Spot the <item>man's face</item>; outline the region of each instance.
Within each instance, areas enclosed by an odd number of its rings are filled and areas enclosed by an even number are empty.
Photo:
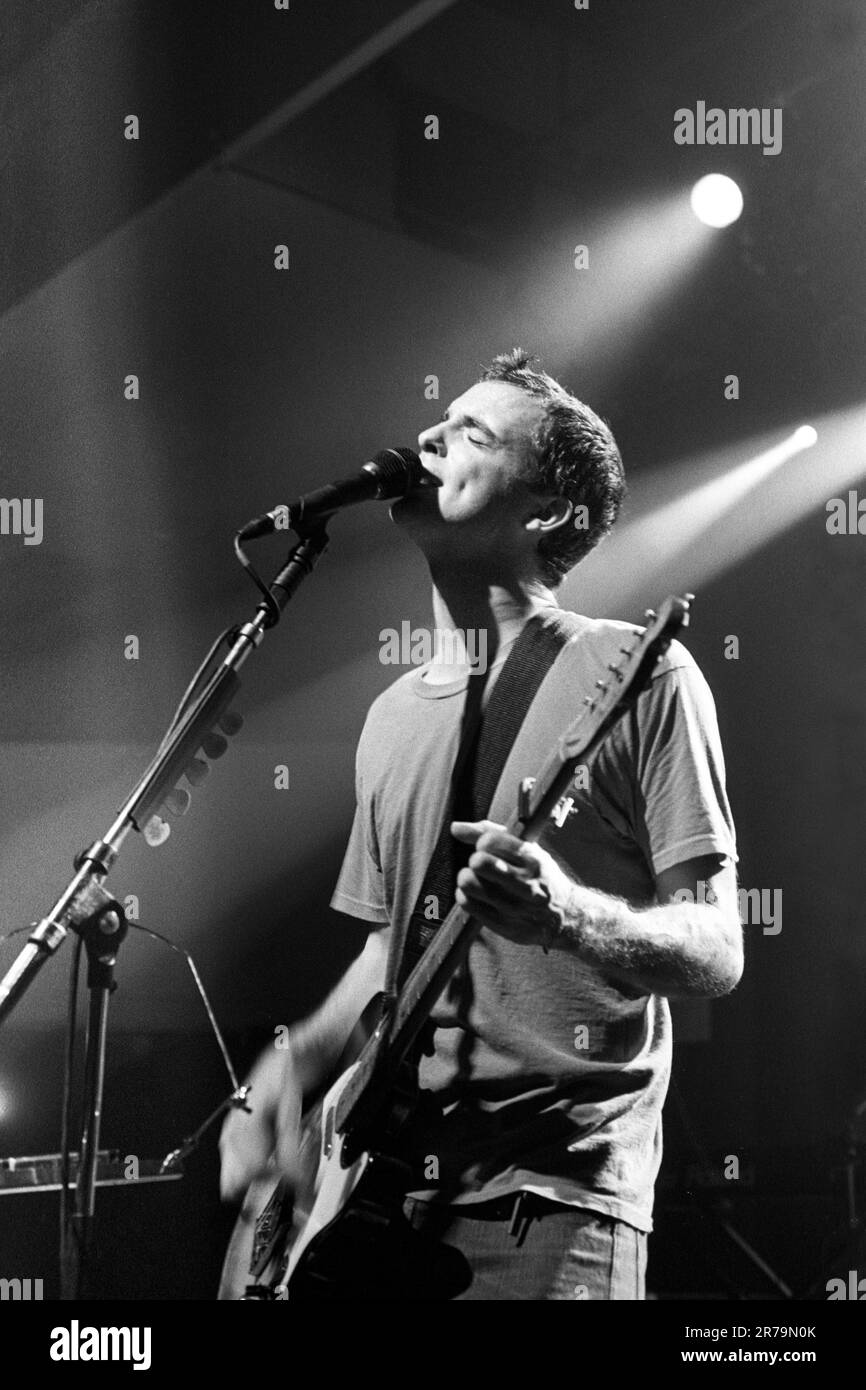
[[[544,418],[543,405],[516,386],[496,381],[477,383],[449,405],[442,421],[419,434],[419,451],[424,468],[442,482],[440,487],[417,490],[391,507],[394,520],[409,531],[425,550],[442,545],[480,554],[509,556],[517,546],[529,544],[522,525],[539,502],[525,481],[534,435]]]

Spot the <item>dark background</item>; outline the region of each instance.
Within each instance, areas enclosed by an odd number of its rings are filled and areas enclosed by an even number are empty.
[[[0,535],[0,931],[41,917],[68,877],[72,854],[104,829],[160,737],[193,668],[218,630],[252,612],[256,596],[232,558],[231,535],[246,518],[351,469],[386,444],[410,444],[494,353],[521,343],[613,423],[633,489],[621,532],[568,579],[561,601],[583,611],[633,620],[674,586],[699,594],[688,642],[716,694],[745,885],[784,891],[782,933],[747,927],[747,974],[731,999],[683,1011],[650,1285],[661,1295],[765,1296],[773,1285],[718,1223],[724,1217],[797,1294],[837,1263],[845,1124],[866,1093],[866,943],[863,921],[864,538],[826,534],[825,502],[865,483],[866,304],[866,13],[848,0],[596,0],[582,13],[562,0],[457,0],[423,23],[407,0],[202,3],[55,3],[42,9],[7,0],[1,21],[0,496],[44,498],[43,544]],[[353,810],[353,749],[369,702],[396,674],[378,661],[381,628],[430,624],[425,570],[379,506],[337,517],[329,556],[243,677],[244,727],[161,849],[130,841],[109,883],[116,894],[138,896],[140,920],[192,951],[239,1068],[274,1028],[310,1009],[359,947],[363,931],[326,908]],[[229,1087],[190,976],[178,956],[133,932],[113,1000],[104,1141],[124,1153],[160,1157],[219,1103]],[[217,1207],[213,1137],[179,1183],[102,1192],[104,1289],[125,1297],[210,1298],[231,1216]],[[44,973],[0,1039],[0,1156],[56,1150],[68,948]],[[783,107],[783,149],[677,147],[672,113],[696,105]],[[0,1276],[54,1278],[55,1197],[7,1195],[0,1204]],[[819,429],[818,445],[691,530],[689,493],[758,454],[806,421]],[[687,208],[690,183],[706,171],[735,176],[747,199],[743,219],[722,233],[699,228]],[[628,539],[661,503],[687,498],[652,524],[646,555]],[[741,1160],[740,1183],[718,1181],[730,1154]],[[590,271],[574,271],[573,248],[590,246]],[[141,400],[123,399],[126,374],[140,376]],[[122,138],[126,114],[140,116],[140,140]],[[723,378],[738,373],[741,399],[725,400]],[[290,246],[290,270],[274,270],[276,244]],[[289,766],[290,790],[274,790],[275,765]],[[265,569],[283,553],[272,541],[258,551]],[[423,137],[429,113],[440,116],[440,140]],[[424,399],[429,374],[440,378],[439,401]],[[740,637],[739,660],[723,656],[729,634]],[[128,635],[139,637],[139,660],[123,657]]]

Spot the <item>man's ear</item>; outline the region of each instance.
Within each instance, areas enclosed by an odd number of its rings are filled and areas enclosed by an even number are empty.
[[[571,521],[574,511],[573,504],[566,498],[562,496],[556,496],[540,507],[524,524],[526,529],[531,532],[537,532],[540,536],[553,532]]]

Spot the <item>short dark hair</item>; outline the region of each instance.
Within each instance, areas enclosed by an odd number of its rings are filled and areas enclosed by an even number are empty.
[[[584,530],[568,523],[540,539],[538,550],[545,582],[555,587],[576,564],[612,529],[626,492],[624,469],[618,447],[608,423],[540,368],[536,358],[517,347],[510,352],[495,356],[479,380],[504,382],[517,386],[541,402],[546,415],[533,440],[535,455],[528,480],[534,491],[564,496],[576,506],[585,505],[589,517]]]

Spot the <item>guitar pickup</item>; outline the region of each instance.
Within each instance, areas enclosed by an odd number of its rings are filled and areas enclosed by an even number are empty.
[[[518,819],[525,825],[529,819],[531,812],[531,794],[537,779],[533,777],[526,777],[521,780],[518,790]]]

